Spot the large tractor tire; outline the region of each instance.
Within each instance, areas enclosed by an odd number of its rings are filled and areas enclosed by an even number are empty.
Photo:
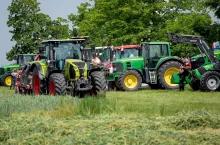
[[[41,95],[41,83],[39,75],[37,68],[34,68],[32,75],[32,91],[34,95]],[[26,79],[28,79],[27,77]]]
[[[217,91],[219,89],[220,85],[220,73],[219,73],[215,71],[209,71],[203,74],[201,79],[200,80],[200,87],[201,91],[209,92],[212,91]]]
[[[159,86],[160,84],[162,88],[165,89],[178,89],[179,87],[179,85],[177,84],[172,84],[171,81],[172,74],[175,72],[178,72],[180,67],[181,63],[176,61],[169,61],[167,62],[160,67],[158,71],[158,78]]]
[[[128,70],[124,72],[123,72],[118,79],[118,83],[120,90],[125,91],[137,91],[141,86],[142,82],[142,78],[138,72],[134,70]]]
[[[92,85],[93,86],[92,90],[95,95],[102,97],[106,97],[107,82],[106,81],[104,73],[99,71],[95,71],[91,73]]]
[[[49,83],[49,94],[54,96],[55,95],[66,95],[67,91],[67,86],[65,78],[63,74],[59,73],[55,73],[51,75],[50,74]]]
[[[191,80],[189,84],[192,89],[192,90],[197,91],[200,89],[200,81],[198,80],[195,81]]]
[[[8,87],[10,87],[12,82],[12,78],[11,74],[7,73],[3,75],[2,76],[1,81],[3,86]]]

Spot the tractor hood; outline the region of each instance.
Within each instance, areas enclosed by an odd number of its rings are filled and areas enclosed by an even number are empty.
[[[120,62],[124,62],[137,61],[141,61],[139,60],[143,61],[144,58],[142,57],[135,57],[133,58],[126,58],[118,59],[113,62],[117,63]]]
[[[66,59],[65,62],[64,67],[64,71],[65,77],[69,79],[70,80],[76,80],[78,78],[82,77],[86,77],[87,75],[87,69],[88,71],[87,63],[81,60],[77,59]]]
[[[21,66],[18,64],[10,64],[8,65],[0,66],[0,68],[19,68]]]

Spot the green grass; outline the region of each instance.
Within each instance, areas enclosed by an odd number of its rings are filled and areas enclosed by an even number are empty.
[[[220,92],[213,93],[193,92],[188,88],[183,92],[175,90],[141,90],[137,92],[107,92],[107,98],[100,98],[88,97],[83,99],[73,98],[69,96],[26,96],[16,95],[7,88],[0,88],[0,144],[194,144],[220,144]]]

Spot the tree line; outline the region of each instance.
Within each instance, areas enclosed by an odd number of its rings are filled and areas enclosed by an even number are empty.
[[[140,43],[141,39],[150,34],[152,41],[168,41],[167,33],[190,34],[204,36],[210,46],[214,42],[220,40],[220,24],[213,22],[209,12],[213,11],[218,19],[220,18],[220,0],[91,0],[78,6],[78,13],[68,15],[68,19],[58,17],[56,20],[52,20],[49,15],[42,13],[40,7],[40,3],[36,0],[12,0],[11,4],[8,8],[9,14],[7,24],[12,34],[12,41],[17,42],[6,55],[8,60],[12,60],[14,55],[20,52],[27,53],[34,53],[40,45],[41,40],[55,38],[60,39],[65,38],[69,38],[72,36],[79,36],[83,35],[90,36],[90,41],[97,46],[105,46],[107,41],[109,45],[115,45],[136,44]],[[192,56],[198,53],[197,49],[189,45],[178,44],[172,46],[172,54],[179,56]],[[69,23],[72,23],[72,29],[69,28]]]

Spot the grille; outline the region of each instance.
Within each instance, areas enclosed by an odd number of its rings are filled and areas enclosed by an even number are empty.
[[[0,68],[0,75],[3,75],[4,73],[4,68]]]
[[[75,64],[79,69],[84,68],[85,64],[85,62],[73,62],[73,64]]]
[[[113,68],[114,68],[118,69],[115,71],[122,72],[123,72],[123,67],[122,63],[113,63]]]
[[[71,62],[74,64],[78,67],[80,74],[80,76],[83,76],[84,70],[85,62]]]

